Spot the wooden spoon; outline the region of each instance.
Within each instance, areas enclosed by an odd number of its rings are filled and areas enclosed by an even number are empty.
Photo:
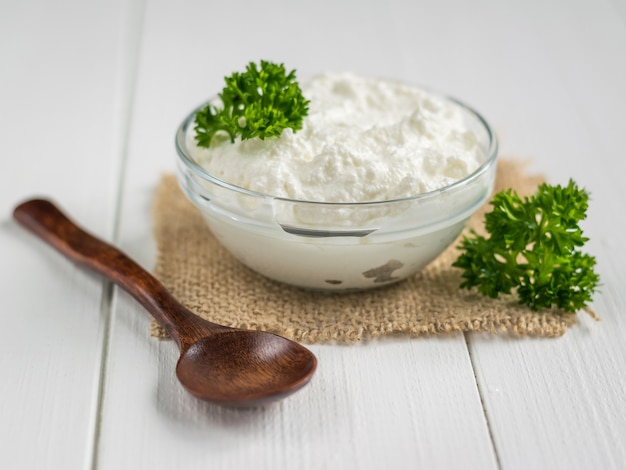
[[[13,211],[16,220],[73,261],[106,277],[128,292],[151,313],[177,343],[181,352],[176,368],[177,377],[184,387],[198,398],[223,405],[238,406],[254,406],[284,397],[296,391],[309,382],[316,368],[317,360],[309,350],[295,342],[270,333],[232,328],[215,324],[198,317],[176,300],[159,281],[121,251],[85,232],[66,217],[54,204],[47,200],[37,199],[22,203]]]

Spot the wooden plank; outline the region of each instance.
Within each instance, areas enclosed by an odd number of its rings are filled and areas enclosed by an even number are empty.
[[[4,5],[0,16],[1,112],[0,117],[2,161],[0,176],[0,256],[3,266],[0,283],[4,306],[0,315],[6,333],[0,345],[0,397],[0,436],[3,464],[8,468],[73,468],[90,467],[97,406],[102,348],[105,338],[108,310],[102,279],[85,274],[9,220],[13,206],[25,198],[40,195],[50,195],[77,220],[104,238],[112,238],[119,174],[119,148],[123,124],[119,113],[123,89],[123,54],[127,44],[123,44],[122,33],[124,10],[122,1],[83,2],[74,0],[51,2],[29,0]]]
[[[622,176],[626,170],[623,154],[626,127],[623,112],[626,102],[623,86],[626,81],[626,24],[617,16],[611,2],[577,2],[559,6],[550,1],[541,5],[524,3],[507,12],[516,33],[525,32],[525,40],[516,59],[532,73],[517,96],[510,95],[506,101],[520,113],[517,119],[526,125],[507,127],[507,138],[536,158],[535,167],[547,173],[551,181],[564,182],[571,176],[591,191],[592,198],[585,230],[590,239],[588,250],[596,256],[603,286],[593,305],[603,320],[598,324],[582,313],[579,325],[557,340],[495,338],[476,334],[469,335],[470,349],[502,468],[604,468],[622,468],[626,459],[626,418],[624,396],[626,388],[626,345],[624,341],[626,300],[623,293],[626,252],[620,235],[626,228],[622,215],[624,202]],[[503,76],[504,86],[514,87],[514,81]]]
[[[287,400],[272,407],[248,411],[232,411],[204,404],[187,395],[174,379],[174,365],[178,355],[172,342],[159,342],[147,337],[148,317],[124,293],[117,297],[113,319],[98,468],[164,468],[173,466],[224,468],[357,468],[390,466],[412,468],[497,468],[463,335],[444,338],[392,339],[351,346],[313,346],[320,360],[319,370],[312,384]],[[218,91],[223,75],[261,57],[280,61],[297,68],[303,78],[318,71],[350,69],[371,75],[390,75],[413,82],[413,76],[402,72],[404,60],[415,47],[416,41],[400,42],[395,34],[394,16],[417,16],[417,8],[399,0],[369,9],[328,1],[309,6],[282,2],[214,3],[187,0],[175,4],[157,1],[148,2],[119,234],[121,246],[149,269],[154,262],[155,249],[150,230],[150,202],[161,171],[174,171],[173,133],[185,114],[201,101]],[[441,50],[429,51],[424,42],[421,50],[432,60]],[[451,66],[430,77],[453,72]],[[456,39],[474,28],[467,26]]]
[[[375,342],[371,344],[348,346],[312,346],[321,364],[311,385],[284,401],[269,407],[249,410],[228,410],[204,403],[189,396],[174,378],[174,367],[178,354],[172,342],[156,342],[147,338],[136,339],[149,325],[125,299],[119,305],[113,334],[112,351],[123,351],[124,359],[112,355],[105,405],[99,468],[127,465],[167,468],[173,465],[206,466],[217,469],[256,468],[346,468],[461,468],[465,465],[496,469],[490,447],[480,444],[488,440],[482,410],[476,394],[467,392],[475,381],[467,360],[458,360],[466,354],[460,337]]]

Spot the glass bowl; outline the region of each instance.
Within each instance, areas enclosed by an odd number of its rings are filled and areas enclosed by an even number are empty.
[[[200,107],[188,115],[177,130],[176,139],[178,177],[181,188],[198,209],[214,235],[228,251],[250,268],[274,280],[305,288],[329,290],[358,290],[386,285],[407,278],[426,266],[457,238],[469,218],[488,198],[493,187],[498,145],[492,129],[479,113],[453,98],[445,98],[460,107],[467,125],[477,136],[483,156],[482,163],[472,174],[441,189],[401,199],[358,203],[334,203],[296,200],[271,196],[232,185],[214,176],[193,160],[187,144],[187,132],[193,129],[195,114]]]

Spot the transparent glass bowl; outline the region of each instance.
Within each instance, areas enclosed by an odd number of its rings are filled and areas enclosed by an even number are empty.
[[[460,233],[469,217],[483,204],[490,194],[493,186],[498,145],[492,129],[479,113],[455,99],[446,98],[461,107],[467,126],[476,134],[484,156],[482,164],[471,175],[441,189],[402,199],[359,203],[330,203],[295,200],[270,196],[234,186],[212,175],[194,161],[186,143],[186,133],[194,126],[195,110],[181,123],[176,135],[176,146],[178,157],[178,179],[183,191],[199,210],[214,235],[233,255],[250,268],[272,279],[300,287],[329,290],[357,290],[381,286],[404,279],[426,266],[452,243]]]

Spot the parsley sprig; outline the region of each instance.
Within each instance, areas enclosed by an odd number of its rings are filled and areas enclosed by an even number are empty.
[[[476,287],[480,293],[496,299],[499,293],[507,294],[516,288],[520,304],[525,304],[534,310],[554,305],[566,312],[574,312],[586,306],[599,285],[599,275],[593,270],[596,263],[595,257],[581,252],[579,248],[587,241],[578,223],[586,217],[589,195],[571,180],[566,187],[541,184],[534,196],[522,198],[512,190],[502,191],[495,195],[491,203],[493,210],[485,215],[485,228],[490,237],[485,237],[472,230],[468,236],[464,236],[459,247],[463,252],[453,265],[464,270],[462,288]]]
[[[267,137],[279,136],[285,128],[290,128],[296,131],[301,129],[303,119],[308,113],[309,101],[305,99],[297,82],[294,69],[287,73],[283,64],[277,64],[262,60],[259,67],[255,62],[250,62],[243,73],[236,72],[225,78],[225,86],[219,96],[222,104],[221,108],[210,104],[196,113],[195,122],[196,139],[199,146],[210,148],[213,137],[220,131],[226,132],[233,143],[238,135],[243,140],[257,137],[263,140]]]

